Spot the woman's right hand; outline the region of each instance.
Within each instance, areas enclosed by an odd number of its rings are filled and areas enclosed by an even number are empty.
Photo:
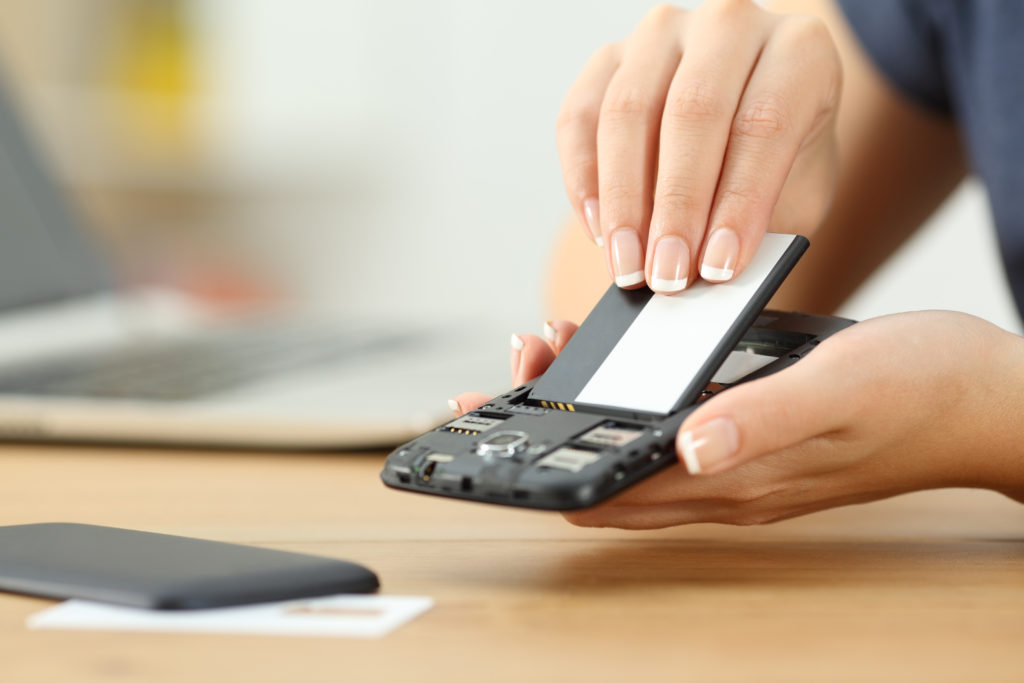
[[[608,267],[617,285],[630,288],[646,284],[659,293],[678,293],[699,276],[711,282],[729,281],[749,263],[766,231],[808,234],[822,221],[829,205],[836,176],[835,123],[842,81],[840,60],[826,24],[814,16],[776,14],[762,9],[750,0],[710,0],[693,12],[662,4],[649,12],[627,40],[602,48],[590,59],[565,99],[558,120],[558,140],[566,190],[580,220],[597,244],[605,247]]]

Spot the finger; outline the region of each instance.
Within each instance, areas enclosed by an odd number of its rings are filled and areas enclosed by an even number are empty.
[[[752,69],[768,36],[769,26],[762,18],[765,13],[753,3],[708,3],[697,11],[687,25],[684,54],[670,86],[661,120],[658,170],[653,211],[645,261],[646,279],[652,290],[663,293],[674,293],[682,290],[695,279],[697,259],[704,236],[729,137],[731,122]]]
[[[863,390],[851,388],[857,381],[856,373],[844,372],[832,362],[817,362],[813,353],[799,363],[770,376],[730,388],[705,403],[684,421],[676,438],[677,454],[690,474],[710,474],[728,470],[757,457],[795,446],[812,438],[836,432],[848,423],[847,417],[855,407],[849,397],[863,395]]]
[[[644,247],[650,215],[654,168],[656,161],[659,122],[665,96],[681,55],[677,14],[669,8],[660,8],[650,12],[625,47],[621,64],[610,82],[601,107],[597,137],[600,216],[608,266],[617,285],[626,288],[638,287],[644,284]]]
[[[636,508],[658,506],[673,503],[687,503],[699,501],[712,502],[722,507],[734,507],[758,496],[762,491],[765,483],[761,475],[746,468],[738,468],[716,477],[694,477],[689,475],[683,466],[671,466],[618,494],[604,505],[610,507]]]
[[[492,397],[485,394],[473,392],[466,392],[459,395],[453,399],[448,399],[448,406],[456,416],[460,416],[477,408],[490,401]]]
[[[526,334],[522,335],[513,335],[512,352],[512,375],[514,384],[518,386],[542,374],[554,359],[555,354],[551,347],[542,339],[535,335]],[[518,340],[519,349],[516,340]]]
[[[519,378],[519,369],[521,364],[522,352],[525,346],[525,341],[522,336],[514,333],[511,335],[510,348],[510,372],[513,384],[517,386],[520,384]]]
[[[562,349],[579,327],[572,322],[559,320],[560,321],[547,321],[544,326],[543,331],[543,335],[555,354],[560,353]]]
[[[599,113],[604,94],[619,64],[621,49],[618,44],[604,46],[592,56],[567,94],[559,113],[557,123],[557,141],[565,187],[570,201],[580,221],[593,241],[603,247],[599,217],[597,145],[597,132]]]
[[[713,207],[701,265],[701,278],[710,281],[727,281],[742,271],[753,257],[768,226],[785,182],[801,148],[821,132],[835,115],[840,87],[838,60],[821,57],[833,53],[827,28],[814,17],[795,17],[782,22],[769,39],[741,99],[733,124]]]

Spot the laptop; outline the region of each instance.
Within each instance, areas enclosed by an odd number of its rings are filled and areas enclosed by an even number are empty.
[[[397,444],[450,417],[445,399],[464,390],[498,388],[506,381],[502,337],[482,334],[480,326],[416,328],[395,320],[341,320],[336,317],[275,313],[225,318],[178,291],[115,288],[115,271],[41,163],[10,100],[0,86],[0,440],[44,440],[311,449],[357,448]]]

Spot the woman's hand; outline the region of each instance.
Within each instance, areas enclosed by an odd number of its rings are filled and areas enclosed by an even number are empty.
[[[978,318],[958,313],[933,311],[901,314],[865,321],[832,336],[796,365],[770,376],[728,389],[705,403],[683,423],[676,440],[680,466],[671,467],[601,505],[565,515],[579,525],[654,528],[697,522],[744,524],[766,523],[838,506],[874,500],[914,490],[952,486],[992,488],[1024,502],[1024,419],[1024,340]],[[575,329],[570,323],[556,323],[553,344],[531,335],[521,335],[522,349],[512,351],[517,383],[542,372]],[[458,399],[463,411],[487,401],[483,395],[465,394]]]
[[[628,40],[602,48],[590,59],[565,99],[558,120],[558,140],[566,189],[574,209],[596,243],[606,247],[608,268],[619,287],[636,287],[646,282],[655,292],[670,293],[684,289],[697,275],[714,282],[730,280],[748,264],[766,231],[811,233],[822,220],[830,202],[836,173],[835,121],[843,77],[837,51],[823,21],[808,15],[780,15],[763,10],[749,0],[710,0],[694,12],[662,4],[649,12]]]

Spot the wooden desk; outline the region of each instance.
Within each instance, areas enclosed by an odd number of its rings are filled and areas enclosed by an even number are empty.
[[[212,453],[125,449],[35,447],[0,445],[0,524],[73,521],[129,527],[351,558],[378,570],[386,593],[431,595],[438,601],[435,609],[387,637],[373,641],[217,636],[27,631],[24,619],[51,601],[0,594],[0,681],[306,681],[679,680],[708,681],[1024,680],[1024,507],[987,492],[934,491],[825,513],[758,529],[704,525],[654,532],[577,529],[553,515],[454,502],[385,490],[376,478],[382,456]]]

